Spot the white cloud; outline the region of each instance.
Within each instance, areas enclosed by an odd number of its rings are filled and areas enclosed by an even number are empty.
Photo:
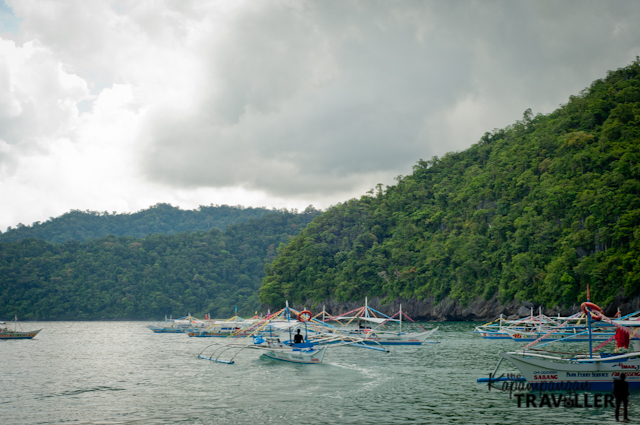
[[[525,109],[547,113],[609,70],[628,64],[640,51],[639,9],[635,1],[455,1],[342,2],[254,1],[97,1],[71,0],[63,2],[9,1],[15,15],[13,24],[4,12],[1,21],[14,30],[0,34],[0,196],[10,201],[0,204],[0,227],[45,219],[72,209],[133,211],[163,201],[189,208],[211,203],[304,207],[310,203],[324,207],[360,194],[380,182],[391,184],[395,175],[408,173],[416,160],[467,148],[485,132],[520,119]]]

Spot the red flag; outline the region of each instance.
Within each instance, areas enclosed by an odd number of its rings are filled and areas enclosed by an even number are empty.
[[[615,338],[617,345],[618,349],[619,348],[623,347],[628,349],[629,347],[629,334],[623,330],[619,328],[616,331]]]

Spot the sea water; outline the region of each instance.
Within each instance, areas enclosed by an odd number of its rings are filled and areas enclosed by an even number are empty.
[[[0,341],[0,423],[5,424],[391,424],[417,423],[452,424],[561,424],[607,423],[615,420],[613,408],[518,407],[515,396],[475,381],[492,373],[499,358],[497,353],[521,347],[521,342],[484,340],[471,332],[476,324],[463,322],[423,323],[426,328],[440,327],[437,337],[441,343],[418,346],[391,346],[389,353],[350,347],[329,347],[322,365],[303,365],[261,358],[258,350],[243,350],[231,366],[197,358],[210,344],[223,342],[218,338],[191,338],[184,334],[153,334],[144,322],[22,322],[23,330],[44,329],[34,340]],[[640,420],[640,394],[632,394],[630,401],[630,418]],[[518,372],[505,360],[498,373]]]

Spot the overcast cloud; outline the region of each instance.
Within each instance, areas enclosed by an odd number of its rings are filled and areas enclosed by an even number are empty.
[[[7,0],[0,11],[0,229],[59,215],[69,210],[135,211],[163,201],[186,208],[212,204],[305,208],[309,203],[322,208],[361,194],[379,183],[392,184],[394,176],[411,173],[411,166],[419,159],[466,149],[487,131],[514,123],[528,107],[535,113],[549,113],[609,70],[628,65],[640,52],[640,4],[637,0],[621,1],[263,1],[93,1],[79,0],[49,1]]]

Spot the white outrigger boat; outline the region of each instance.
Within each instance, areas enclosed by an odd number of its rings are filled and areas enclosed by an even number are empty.
[[[178,319],[165,318],[164,322],[157,325],[148,325],[148,328],[155,333],[183,333],[187,332],[187,330],[195,328],[202,328],[206,326],[205,322],[200,320],[193,317],[189,314],[188,316]]]
[[[18,330],[19,325],[18,324],[17,316],[15,316],[14,321],[14,330],[10,329],[7,323],[0,323],[0,339],[6,340],[9,339],[32,339],[43,329],[39,329],[34,331],[28,331]]]
[[[264,349],[263,357],[296,363],[315,364],[322,363],[328,345],[321,346],[310,343],[295,344],[291,346],[284,344],[276,337],[264,337],[262,343],[259,339],[255,348]]]
[[[543,326],[554,326],[563,318],[558,317],[557,319],[551,318],[544,315],[540,312],[537,316],[534,316],[532,307],[530,316],[524,318],[513,320],[508,320],[504,319],[502,313],[497,320],[476,327],[473,332],[479,334],[484,339],[498,339],[503,340],[514,339],[518,340],[521,336],[520,333],[526,333],[533,330],[539,330]],[[514,338],[513,334],[517,334]]]
[[[226,320],[217,320],[210,322],[208,326],[199,328],[189,329],[185,331],[189,337],[244,337],[252,334],[255,326],[259,325],[262,318],[257,315],[249,319],[243,319],[242,317],[238,316],[236,311],[236,315]]]
[[[613,387],[613,380],[618,379],[621,373],[625,373],[630,389],[640,388],[640,344],[636,342],[629,352],[621,354],[600,354],[594,353],[614,339],[615,335],[594,349],[590,338],[588,353],[561,353],[529,348],[545,339],[544,335],[526,346],[521,350],[510,352],[500,353],[501,358],[492,375],[495,376],[502,359],[506,359],[519,369],[523,376],[533,389],[548,390],[575,389],[603,391],[610,391]],[[606,317],[598,306],[590,302],[581,304],[581,308],[587,317],[587,336],[592,334],[592,314],[600,320],[604,321],[616,327],[618,333],[625,333],[629,336],[628,342],[640,329],[640,322],[626,320],[614,321]],[[552,341],[537,346],[538,348],[562,340]],[[557,354],[567,354],[561,357]],[[633,330],[628,326],[634,326]],[[547,335],[552,335],[553,331]]]
[[[354,336],[363,338],[365,344],[394,345],[419,345],[431,343],[439,343],[439,341],[430,339],[437,331],[439,327],[429,330],[425,330],[421,325],[415,324],[423,331],[415,332],[402,332],[403,317],[415,323],[413,320],[402,311],[402,305],[397,313],[390,317],[368,306],[368,301],[365,297],[365,305],[357,309],[338,316],[330,316],[328,320],[324,318],[325,314],[323,307],[323,322],[335,322],[340,325],[333,327],[341,332]],[[394,323],[399,325],[399,331],[393,331],[386,329],[386,325]]]
[[[511,339],[511,336],[504,331],[504,324],[507,323],[511,324],[510,321],[505,320],[502,314],[500,314],[499,318],[491,322],[476,327],[473,332],[481,335],[482,339],[495,339],[506,340]],[[494,322],[498,321],[498,323]]]

